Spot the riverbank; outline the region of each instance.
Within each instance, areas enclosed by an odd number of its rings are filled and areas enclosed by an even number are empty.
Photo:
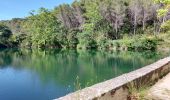
[[[119,50],[120,51],[148,51],[146,50],[154,51],[169,52],[170,50],[170,34],[168,33],[160,33],[159,35],[145,34],[138,35],[132,36],[124,36],[123,39],[109,41],[105,42],[105,46],[97,48],[99,49],[106,50],[115,51]]]
[[[146,50],[154,51],[158,50],[159,51],[166,51],[166,52],[170,51],[170,34],[168,33],[161,33],[161,34],[154,36],[156,35],[148,34],[144,34],[132,36],[125,36],[121,39],[115,40],[104,40],[99,42],[101,43],[96,44],[96,47],[94,48],[84,48],[83,46],[79,45],[78,44],[76,48],[58,48],[49,47],[51,48],[38,48],[43,50],[46,49],[63,49],[70,50],[68,49],[77,50],[94,50],[117,51],[148,51]],[[0,42],[0,48],[22,48],[27,48],[37,49],[36,47],[32,47],[32,46],[27,44],[23,44],[23,42],[19,43],[16,42],[19,41],[23,41],[19,39],[21,38],[22,40],[23,36],[15,37],[12,36],[10,39],[9,41],[4,42],[7,44],[4,44]],[[10,40],[12,39],[13,39],[16,41]],[[14,38],[16,38],[15,40]]]

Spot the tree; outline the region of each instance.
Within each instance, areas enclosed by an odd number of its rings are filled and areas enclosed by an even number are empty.
[[[151,7],[151,13],[150,11],[151,15],[150,13],[150,18],[153,22],[154,28],[154,35],[156,35],[158,33],[159,29],[159,19],[157,17],[157,11],[159,7],[159,5],[157,4],[153,4]]]
[[[93,32],[97,23],[101,21],[99,20],[102,20],[102,16],[101,16],[99,7],[100,1],[101,0],[85,0],[84,3],[85,7],[85,11],[84,15],[86,19],[85,24],[84,23],[83,28],[84,30],[89,32]]]
[[[9,39],[12,35],[12,33],[10,29],[6,26],[2,24],[0,24],[0,48],[3,47],[9,47],[10,45],[9,46],[10,42],[9,44]]]
[[[113,45],[110,41],[123,38],[126,35],[131,35],[131,33],[135,35],[137,32],[141,33],[148,32],[148,33],[152,31],[154,26],[155,33],[161,29],[165,31],[170,29],[170,23],[169,18],[170,20],[169,5],[170,0],[155,0],[155,4],[150,0],[76,0],[71,4],[64,4],[60,5],[53,10],[49,10],[42,7],[39,11],[32,11],[29,16],[24,19],[20,19],[16,18],[11,21],[1,21],[7,25],[13,32],[17,32],[23,35],[16,34],[12,37],[14,44],[20,44],[24,46],[43,48],[76,48],[78,44],[88,48],[95,48],[98,46],[108,47],[108,45]],[[157,14],[157,8],[161,8],[160,9]],[[4,36],[4,30],[3,33]]]
[[[12,33],[8,27],[4,25],[0,25],[0,34],[1,38],[8,39],[12,34]]]
[[[142,28],[144,32],[145,30],[147,20],[148,21],[152,19],[152,17],[153,19],[152,14],[154,11],[153,10],[155,9],[152,9],[153,4],[152,0],[141,0],[142,12]]]
[[[77,15],[76,15],[74,10],[71,6],[67,4],[63,4],[63,5],[58,6],[60,7],[55,8],[55,9],[57,13],[56,15],[59,20],[63,23],[66,28],[70,29],[74,28],[78,28],[79,27],[81,22],[80,21],[79,23],[80,19],[78,21]]]
[[[156,4],[161,4],[161,8],[157,11],[158,13],[158,18],[162,19],[161,24],[161,28],[164,29],[169,30],[170,28],[169,29],[170,25],[170,19],[169,21],[170,18],[167,18],[169,12],[170,6],[170,0],[154,0]]]
[[[57,18],[48,10],[44,8],[43,8],[39,9],[39,10],[37,15],[32,14],[34,15],[28,17],[26,22],[25,23],[25,28],[26,28],[29,33],[30,31],[31,42],[32,40],[32,46],[40,48],[46,48],[44,47],[55,48],[53,47],[58,48],[62,47],[61,46],[60,41],[58,41],[57,36],[61,34],[63,30],[61,25]]]
[[[77,34],[78,30],[70,30],[68,35],[67,38],[68,42],[68,46],[69,48],[73,48],[73,49],[77,48],[78,40]]]
[[[97,44],[93,37],[92,37],[91,33],[85,32],[81,33],[78,34],[79,43],[78,48],[81,49],[96,49],[97,48]]]
[[[122,25],[124,24],[125,10],[126,9],[123,1],[121,0],[116,0],[114,1],[110,0],[106,0],[104,1],[103,1],[100,8],[101,8],[101,12],[103,17],[108,21],[109,21],[114,29],[114,30],[116,34],[115,36],[117,40],[118,38],[118,32]]]
[[[73,12],[74,10],[75,14],[74,12],[75,16],[79,23],[79,29],[82,30],[82,26],[83,27],[82,25],[85,23],[85,19],[83,15],[83,14],[85,11],[84,7],[83,4],[84,6],[83,2],[74,1],[72,4]]]
[[[133,33],[135,36],[136,32],[137,26],[140,20],[139,20],[141,16],[141,10],[142,12],[141,6],[139,0],[130,0],[129,11],[130,9],[129,13],[130,11],[131,21],[131,22],[133,26]]]

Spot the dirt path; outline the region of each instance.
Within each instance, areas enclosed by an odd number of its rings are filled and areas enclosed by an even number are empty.
[[[170,100],[170,73],[162,79],[157,83],[149,90],[148,95],[149,100]]]

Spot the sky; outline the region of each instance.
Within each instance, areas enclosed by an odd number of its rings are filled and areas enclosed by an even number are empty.
[[[23,18],[29,15],[29,12],[32,10],[37,10],[41,7],[46,7],[44,8],[52,9],[60,4],[65,3],[69,3],[69,4],[73,2],[75,0],[0,0],[0,20],[9,20],[13,18]]]

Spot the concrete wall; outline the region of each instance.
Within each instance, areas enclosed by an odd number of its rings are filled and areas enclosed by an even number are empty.
[[[120,76],[104,82],[86,88],[73,93],[67,95],[55,100],[126,100],[128,99],[129,91],[132,87],[137,87],[137,88],[154,82],[165,75],[169,72],[170,72],[170,57],[168,57],[157,61],[157,62],[142,68],[126,74],[124,74]]]

